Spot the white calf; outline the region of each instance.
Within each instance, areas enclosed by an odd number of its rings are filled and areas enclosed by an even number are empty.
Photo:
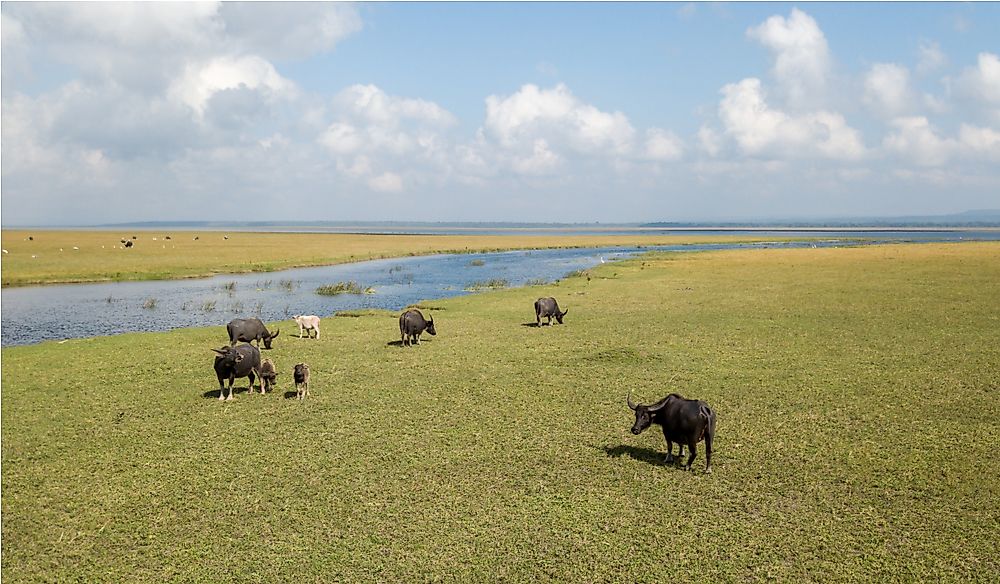
[[[303,331],[308,331],[315,330],[316,334],[315,338],[318,339],[320,331],[320,317],[313,315],[297,315],[292,318],[300,326],[300,333],[299,337],[302,338]],[[312,338],[311,334],[307,332],[307,335]]]

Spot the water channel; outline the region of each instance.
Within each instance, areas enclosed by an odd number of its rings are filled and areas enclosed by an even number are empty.
[[[145,331],[163,331],[181,327],[223,325],[235,317],[258,317],[267,322],[289,319],[294,314],[316,314],[324,317],[343,310],[373,308],[396,311],[422,300],[445,298],[472,293],[476,283],[499,279],[512,287],[561,279],[571,272],[623,259],[648,250],[688,251],[772,247],[802,247],[844,245],[844,241],[831,239],[808,242],[736,243],[637,247],[612,247],[577,249],[528,250],[479,254],[438,255],[377,260],[348,264],[286,270],[277,272],[219,276],[199,279],[37,286],[3,289],[0,343],[5,347],[57,340]],[[323,296],[316,293],[318,286],[353,281],[369,293]]]

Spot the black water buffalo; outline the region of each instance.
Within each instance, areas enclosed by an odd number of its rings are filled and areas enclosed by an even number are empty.
[[[436,332],[433,320],[425,320],[421,312],[415,309],[410,309],[401,314],[399,321],[399,326],[401,337],[401,345],[406,346],[408,341],[410,346],[412,346],[414,339],[419,346],[420,343],[420,334],[426,330],[430,335],[436,335]]]
[[[249,377],[250,392],[252,393],[255,376],[261,377],[261,362],[259,349],[246,343],[235,347],[226,347],[212,350],[218,354],[215,358],[214,367],[220,386],[220,400],[234,400],[232,388],[236,378]],[[228,395],[227,397],[223,382],[228,379]],[[265,389],[261,384],[261,394]]]
[[[563,318],[568,312],[568,310],[560,312],[557,301],[551,297],[546,298],[540,298],[535,301],[534,305],[536,317],[536,325],[541,327],[541,318],[547,317],[547,324],[551,326],[552,317],[555,317],[559,324],[563,324]]]
[[[273,334],[268,331],[262,321],[258,318],[250,319],[235,319],[226,325],[230,341],[230,346],[235,346],[237,342],[247,342],[256,341],[259,349],[260,342],[263,341],[265,349],[271,349],[271,341],[278,336],[280,329],[276,329]]]
[[[638,435],[652,424],[657,424],[661,426],[669,450],[665,462],[670,464],[675,460],[672,454],[673,442],[677,442],[681,448],[677,460],[682,457],[684,444],[689,447],[690,454],[685,466],[688,471],[696,457],[696,444],[704,439],[706,452],[706,473],[711,473],[711,460],[716,418],[715,414],[705,401],[686,399],[677,394],[671,394],[654,404],[646,405],[636,404],[627,395],[627,404],[635,413],[635,422],[631,430],[633,434]]]

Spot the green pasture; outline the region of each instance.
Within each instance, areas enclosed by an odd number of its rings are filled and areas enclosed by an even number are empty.
[[[2,248],[2,286],[81,282],[170,279],[208,276],[225,273],[267,272],[297,267],[326,265],[385,258],[440,253],[473,253],[521,249],[591,247],[622,245],[659,245],[718,242],[787,240],[794,238],[737,235],[713,236],[679,235],[543,235],[521,235],[514,229],[507,235],[399,235],[308,233],[268,233],[201,231],[133,231],[127,230],[111,231],[3,230],[0,234]],[[123,248],[122,239],[135,243],[131,248]]]
[[[1000,243],[962,243],[846,248],[651,254],[548,285],[495,291],[422,304],[433,316],[439,334],[412,348],[400,348],[396,314],[372,310],[324,320],[319,341],[284,334],[264,354],[279,366],[279,391],[218,402],[210,349],[226,341],[224,326],[39,344],[2,350],[2,580],[6,582],[461,582],[998,581],[1000,569]],[[627,392],[645,404],[675,391],[708,401],[719,416],[712,475],[705,475],[703,444],[691,473],[662,463],[666,445],[656,427],[633,437]],[[534,328],[533,300],[552,294],[568,312],[565,325]],[[312,366],[311,399],[296,401],[290,371],[299,360]]]

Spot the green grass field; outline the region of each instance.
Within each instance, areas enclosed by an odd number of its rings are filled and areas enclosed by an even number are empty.
[[[657,235],[538,236],[517,234],[516,230],[509,235],[397,235],[219,232],[81,231],[3,230],[0,237],[5,252],[2,256],[2,286],[81,282],[170,279],[208,276],[225,273],[267,272],[296,267],[316,266],[385,258],[436,253],[474,253],[515,249],[593,247],[623,245],[659,245],[718,242],[787,240],[793,238],[738,235],[729,236]],[[120,241],[133,235],[138,237],[133,248],[124,249]]]
[[[319,342],[282,336],[265,355],[277,362],[279,391],[218,402],[210,348],[226,341],[224,326],[71,341],[3,349],[2,438],[2,576],[5,583],[33,581],[381,582],[954,581],[997,582],[1000,567],[1000,243],[965,243],[850,248],[657,254],[594,269],[591,277],[427,303],[440,333],[414,348],[400,348],[396,314],[359,310],[357,318],[326,318]],[[662,465],[665,444],[657,428],[632,437],[628,391],[645,403],[672,391],[707,400],[719,415],[713,475],[704,474],[703,444],[693,473]],[[564,326],[533,328],[532,301],[553,294],[569,312]],[[301,403],[292,398],[291,368],[299,360],[312,365],[312,397]]]

